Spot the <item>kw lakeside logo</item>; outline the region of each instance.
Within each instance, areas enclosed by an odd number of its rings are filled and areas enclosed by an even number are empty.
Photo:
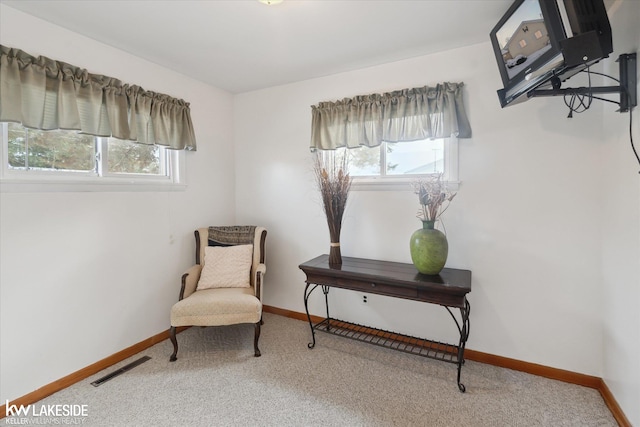
[[[88,416],[88,405],[84,404],[49,404],[37,406],[35,405],[10,405],[10,401],[6,400],[5,409],[5,424],[50,424],[54,425],[67,424],[83,424]]]

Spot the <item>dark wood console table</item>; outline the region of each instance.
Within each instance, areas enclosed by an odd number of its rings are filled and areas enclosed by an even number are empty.
[[[300,265],[307,278],[304,294],[304,304],[312,335],[312,341],[308,345],[309,349],[314,348],[316,342],[315,335],[316,330],[333,334],[413,354],[457,364],[457,381],[460,391],[465,392],[465,386],[460,382],[461,368],[464,362],[464,352],[469,333],[470,325],[469,317],[470,305],[465,296],[471,291],[471,271],[445,268],[439,275],[421,275],[412,264],[343,257],[341,266],[328,266],[328,255],[322,255]],[[390,332],[331,318],[329,314],[328,294],[331,287],[347,289],[356,291],[441,305],[446,308],[455,322],[460,335],[458,345],[438,342]],[[311,294],[319,285],[325,297],[326,318],[316,324],[312,322],[308,307],[308,300]],[[460,310],[460,321],[452,312],[451,308]]]

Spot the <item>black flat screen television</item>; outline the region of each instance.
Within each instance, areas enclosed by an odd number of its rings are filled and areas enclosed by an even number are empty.
[[[490,37],[504,87],[497,92],[502,107],[527,99],[532,90],[546,88],[559,88],[562,81],[607,56],[612,52],[611,29],[603,0],[515,0],[491,32]]]

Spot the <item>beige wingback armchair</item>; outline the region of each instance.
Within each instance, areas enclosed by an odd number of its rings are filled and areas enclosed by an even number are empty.
[[[255,324],[254,349],[255,358],[261,355],[258,345],[262,320],[262,294],[263,278],[266,271],[265,260],[265,244],[267,231],[264,227],[250,226],[222,226],[218,227],[199,228],[195,231],[196,247],[196,264],[183,273],[179,300],[171,309],[170,339],[175,349],[169,361],[177,360],[178,345],[176,337],[176,328],[186,326],[219,326],[246,323]]]

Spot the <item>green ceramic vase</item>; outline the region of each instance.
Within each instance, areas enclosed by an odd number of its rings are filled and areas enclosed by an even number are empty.
[[[447,259],[448,253],[448,244],[446,236],[443,232],[434,228],[434,221],[423,221],[423,228],[415,231],[412,235],[410,241],[410,252],[413,263],[420,273],[430,275],[436,275],[443,269]]]

